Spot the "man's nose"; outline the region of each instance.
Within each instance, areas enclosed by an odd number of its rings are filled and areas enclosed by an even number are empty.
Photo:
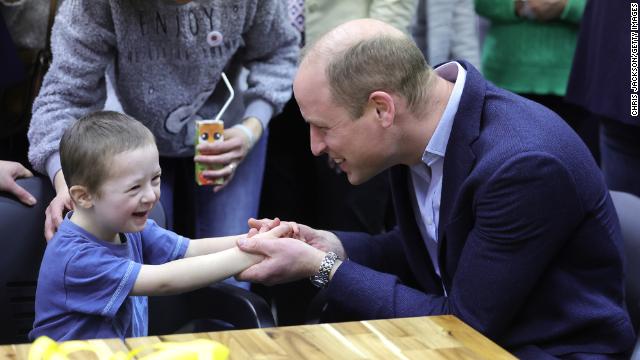
[[[311,126],[310,129],[310,140],[311,150],[314,156],[319,156],[324,153],[327,147],[325,143],[322,134],[315,127]]]

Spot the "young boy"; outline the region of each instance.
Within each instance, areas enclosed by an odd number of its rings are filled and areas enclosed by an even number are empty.
[[[36,294],[36,315],[33,329],[29,335],[32,340],[43,334],[57,340],[146,336],[147,332],[147,296],[181,293],[205,286],[233,275],[260,261],[261,257],[242,252],[234,245],[239,236],[201,239],[193,242],[161,227],[147,217],[160,198],[160,175],[159,156],[152,133],[142,124],[126,115],[114,112],[98,112],[80,119],[64,133],[60,145],[61,161],[75,209],[67,215],[52,240],[48,243],[41,266]],[[292,226],[284,224],[265,236],[279,236],[287,233]]]

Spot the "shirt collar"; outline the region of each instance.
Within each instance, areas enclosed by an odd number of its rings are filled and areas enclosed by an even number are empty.
[[[467,71],[457,62],[453,61],[440,66],[434,70],[436,74],[449,81],[454,82],[454,86],[445,109],[428,144],[422,156],[422,160],[427,166],[431,166],[436,161],[444,157],[451,131],[454,119],[458,109],[461,97],[465,84]]]

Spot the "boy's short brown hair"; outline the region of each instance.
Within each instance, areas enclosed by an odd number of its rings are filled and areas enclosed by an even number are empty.
[[[121,113],[110,111],[100,111],[92,113],[81,118],[65,131],[60,143],[60,157],[62,169],[68,187],[79,185],[87,187],[88,191],[98,193],[103,181],[108,178],[110,165],[114,156],[125,151],[132,150],[155,143],[154,136],[146,126],[129,116]]]

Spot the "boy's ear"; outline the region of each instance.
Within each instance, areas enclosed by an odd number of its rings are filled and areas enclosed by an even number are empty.
[[[70,195],[75,205],[87,209],[93,207],[93,197],[85,186],[77,185],[72,185],[69,190]]]

